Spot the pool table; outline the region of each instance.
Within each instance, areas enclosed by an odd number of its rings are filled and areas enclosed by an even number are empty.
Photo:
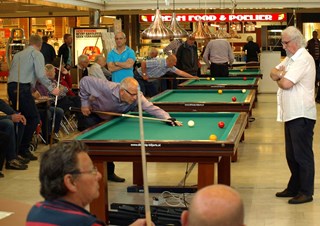
[[[180,89],[248,89],[252,89],[256,90],[255,101],[257,101],[259,78],[251,77],[245,79],[242,77],[215,77],[213,81],[209,76],[208,78],[201,78],[198,80],[190,79],[178,85],[179,90]]]
[[[260,70],[261,69],[229,69],[229,77],[248,77],[246,78],[253,77],[262,79],[263,75]]]
[[[248,89],[243,94],[242,90],[235,90],[221,89],[222,93],[219,95],[218,90],[200,89],[174,89],[172,90],[167,90],[151,98],[150,101],[154,104],[167,111],[172,112],[176,111],[181,112],[246,112],[251,116],[252,108],[254,103],[256,91],[252,89]],[[236,97],[236,101],[232,101],[232,97]]]
[[[260,70],[261,69],[239,69],[233,68],[235,69],[229,69],[229,77],[253,77],[262,79],[263,75]],[[207,73],[202,75],[202,77],[210,76],[210,70],[208,70]]]
[[[232,113],[178,112],[169,114],[185,124],[181,127],[176,127],[168,126],[166,123],[152,120],[144,120],[144,128],[146,152],[146,158],[148,162],[194,162],[198,163],[198,189],[214,183],[214,175],[215,163],[218,167],[217,178],[218,183],[230,185],[231,169],[231,157],[238,147],[240,141],[241,135],[244,131],[247,119],[247,114],[243,112],[239,113]],[[105,162],[110,161],[116,161],[133,162],[133,183],[137,185],[143,185],[140,145],[139,120],[135,118],[119,117],[84,131],[74,139],[80,140],[87,144],[89,148],[89,154],[94,164],[102,175],[102,179],[100,182],[100,197],[90,204],[90,211],[101,219],[105,219],[108,223],[108,208],[106,175],[107,175]],[[194,120],[196,126],[192,127],[186,126],[190,119]],[[211,134],[217,134],[217,141],[208,140]],[[224,121],[225,127],[221,129],[217,126],[219,121]]]
[[[259,79],[252,77],[244,79],[245,78],[239,77],[215,77],[213,81],[212,79],[208,77],[209,78],[200,78],[199,80],[191,79],[188,80],[178,85],[178,88],[185,89],[253,89],[257,90]]]

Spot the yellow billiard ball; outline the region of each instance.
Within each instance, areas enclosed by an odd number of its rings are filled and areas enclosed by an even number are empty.
[[[211,78],[212,81],[216,80],[214,79],[216,78]]]
[[[242,93],[246,93],[246,89],[242,89]]]
[[[209,140],[216,141],[217,140],[217,136],[214,134],[212,134],[209,136]]]
[[[221,94],[224,92],[222,90],[218,90],[218,93]]]
[[[240,69],[241,72],[245,71],[243,70],[245,69]]]
[[[207,80],[210,80],[210,77],[207,77]]]

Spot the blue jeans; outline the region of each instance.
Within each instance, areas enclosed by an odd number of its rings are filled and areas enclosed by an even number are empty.
[[[31,90],[31,84],[26,84],[20,83],[19,107],[19,112],[24,115],[27,121],[21,141],[21,144],[18,153],[22,155],[24,155],[28,152],[31,140],[39,122],[40,122],[40,119],[37,107],[36,106],[35,101],[32,95]],[[9,99],[11,103],[13,109],[16,110],[17,94],[17,83],[15,82],[10,82],[12,83],[8,83],[8,91]]]
[[[21,141],[22,135],[24,132],[24,125],[21,123],[15,124],[12,120],[8,119],[0,119],[0,131],[7,135],[8,136],[3,145],[6,144],[4,148],[4,155],[7,161],[9,161],[16,158],[17,156],[17,149],[19,146]],[[16,136],[16,128],[18,133]],[[3,146],[1,146],[2,150]],[[18,126],[18,128],[15,127]]]

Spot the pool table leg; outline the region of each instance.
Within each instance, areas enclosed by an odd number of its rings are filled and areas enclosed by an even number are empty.
[[[98,219],[105,221],[108,225],[109,218],[108,213],[108,186],[107,179],[106,174],[107,176],[107,171],[106,162],[102,161],[94,161],[93,159],[93,164],[95,165],[102,176],[101,180],[99,182],[99,193],[100,193],[99,197],[91,202],[90,207],[90,212],[94,215],[96,215]]]
[[[198,189],[200,189],[206,186],[214,184],[214,163],[203,163],[199,162],[198,165]]]
[[[234,162],[237,162],[238,158],[238,149],[236,149],[236,150],[232,156],[232,160],[230,161]]]
[[[220,161],[218,165],[218,183],[221,184],[229,185],[230,187],[231,181],[231,156],[223,156]]]
[[[140,162],[133,162],[133,184],[139,186],[143,186],[143,180],[142,163]]]

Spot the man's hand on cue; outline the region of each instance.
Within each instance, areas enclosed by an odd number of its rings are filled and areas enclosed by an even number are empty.
[[[166,123],[169,125],[174,126],[182,126],[183,124],[179,121],[178,121],[174,118],[170,118],[167,120],[169,120],[171,121]]]
[[[81,111],[84,116],[89,116],[91,113],[91,111],[90,107],[81,107]]]

